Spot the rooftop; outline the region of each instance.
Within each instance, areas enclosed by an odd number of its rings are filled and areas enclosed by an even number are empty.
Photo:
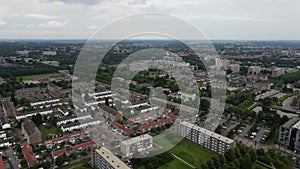
[[[193,129],[205,134],[217,139],[222,141],[228,144],[234,143],[234,140],[231,139],[223,136],[221,135],[206,129],[195,125],[187,122],[186,121],[182,121],[184,122],[181,122],[181,124],[189,127],[192,129]]]
[[[281,126],[285,128],[290,128],[298,122],[300,121],[300,118],[296,117],[294,118],[293,118],[288,121],[284,124]]]
[[[38,128],[32,120],[26,119],[25,119],[23,123],[23,126],[28,135],[30,135],[36,132],[36,133],[40,133],[41,134],[40,130]]]
[[[152,139],[152,135],[151,137],[149,134],[146,134],[142,135],[135,137],[134,138],[123,141],[122,140],[122,144],[127,145],[129,145],[137,143],[144,140],[151,139]]]
[[[117,157],[111,152],[104,147],[95,150],[98,154],[108,162],[113,168],[118,169],[118,168],[123,169],[130,169],[126,164]]]

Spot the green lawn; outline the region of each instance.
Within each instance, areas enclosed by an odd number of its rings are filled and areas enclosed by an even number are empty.
[[[51,77],[55,77],[62,76],[62,74],[58,73],[50,73],[46,74],[40,74],[36,75],[22,76],[16,78],[18,79],[22,78],[22,80],[33,80],[31,79],[36,78]]]
[[[197,168],[203,163],[207,162],[207,161],[215,154],[197,145],[186,140],[182,140],[180,143],[170,150],[168,151],[171,153],[182,159]],[[159,169],[192,169],[191,167],[174,157],[174,160],[158,168]],[[158,141],[162,141],[167,138],[159,138]],[[146,169],[146,168],[142,166],[138,169]],[[167,142],[166,145],[168,145],[172,142]],[[166,136],[169,137],[171,136]]]
[[[58,128],[50,127],[50,128],[46,126],[42,126],[39,128],[42,133],[44,138],[48,138],[50,136],[56,135],[60,134],[60,132]]]
[[[260,169],[269,169],[267,168],[266,167],[256,163],[253,163],[252,168],[255,169],[259,168]]]
[[[174,154],[180,158],[184,160],[190,164],[197,167],[209,160],[214,154],[211,152],[197,145],[186,140],[184,140],[181,142],[176,146],[172,149],[169,151]]]
[[[288,93],[286,95],[278,99],[277,106],[282,106],[283,101],[292,96],[294,94]]]
[[[62,169],[92,169],[92,168],[89,163],[89,160],[90,162],[91,158],[85,158],[85,159],[78,161],[74,163],[72,163],[68,165],[61,168]]]
[[[173,162],[168,163],[165,165],[158,168],[159,169],[192,169],[192,168],[180,161],[176,159],[172,161]]]

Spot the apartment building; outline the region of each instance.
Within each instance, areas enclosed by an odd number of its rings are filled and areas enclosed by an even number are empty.
[[[235,147],[235,141],[233,140],[218,134],[201,127],[195,125],[187,122],[183,121],[178,124],[177,132],[181,135],[181,136],[186,138],[186,139],[199,145],[209,150],[220,154],[224,153],[230,149]]]
[[[143,134],[145,135],[138,136],[131,139],[126,140],[121,142],[121,151],[123,154],[123,155],[127,157],[132,156],[136,153],[141,153],[150,150],[153,146],[153,137],[148,134]]]
[[[92,164],[93,162],[93,167],[97,169],[130,169],[127,165],[111,152],[107,149],[104,147],[100,147],[102,148],[96,149],[95,149],[93,153],[93,157]]]
[[[278,142],[280,145],[293,150],[298,154],[300,153],[300,118],[296,117],[289,120],[289,121],[284,124],[280,126]]]

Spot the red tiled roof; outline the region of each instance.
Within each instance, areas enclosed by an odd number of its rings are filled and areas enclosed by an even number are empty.
[[[5,169],[3,161],[2,156],[0,156],[0,169]]]
[[[175,115],[170,113],[164,112],[162,113],[172,118],[175,118],[176,120],[177,116]]]
[[[128,128],[125,126],[115,121],[114,124],[114,125],[122,130],[127,134],[131,134],[133,132],[132,129]]]
[[[29,145],[24,145],[22,149],[23,154],[25,158],[26,159],[28,164],[30,167],[34,165],[35,164],[37,160],[34,155],[32,151],[32,147]]]
[[[143,119],[147,119],[152,118],[152,119],[156,117],[155,116],[158,114],[155,112],[151,112],[153,113],[142,114],[138,116],[134,117],[128,119],[129,122],[132,122]]]
[[[69,150],[69,151],[65,148],[58,150],[52,152],[52,156],[53,158],[59,156],[63,155],[63,154],[68,152],[72,152],[80,148],[84,149],[91,145],[93,145],[96,143],[93,141],[89,141],[87,142],[81,143],[77,145],[71,146],[71,150]]]
[[[162,119],[157,121],[146,123],[148,124],[141,125],[139,129],[141,130],[148,129],[152,127],[159,126],[157,125],[162,125],[163,124],[171,121],[171,118],[165,118],[167,119]]]
[[[84,131],[79,131],[81,132],[74,133],[60,137],[54,138],[50,140],[46,140],[45,143],[46,144],[56,143],[62,141],[66,140],[70,138],[81,136],[82,135],[87,133]]]

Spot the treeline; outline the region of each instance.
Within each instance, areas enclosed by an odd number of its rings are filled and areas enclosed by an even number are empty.
[[[4,78],[8,78],[22,76],[33,75],[40,74],[57,72],[58,70],[58,68],[51,66],[37,63],[31,66],[24,66],[6,67],[0,67],[0,76]]]
[[[147,169],[156,169],[172,161],[174,158],[170,152],[166,152],[155,156],[144,158],[138,158],[132,159],[132,163],[135,165],[134,168],[134,169],[138,168],[142,166]]]
[[[214,156],[209,160],[205,163],[200,166],[201,169],[240,169],[238,168],[247,169],[258,169],[263,168],[260,166],[255,164],[257,160],[258,161],[264,163],[271,166],[272,164],[278,169],[285,169],[289,168],[292,163],[292,157],[288,156],[284,156],[272,149],[266,152],[262,149],[258,149],[258,150],[248,147],[242,144],[237,144],[236,148],[235,149],[231,149],[224,154],[216,155]]]
[[[298,72],[289,73],[285,74],[280,77],[284,82],[285,83],[294,83],[300,80],[300,71],[296,71]]]

